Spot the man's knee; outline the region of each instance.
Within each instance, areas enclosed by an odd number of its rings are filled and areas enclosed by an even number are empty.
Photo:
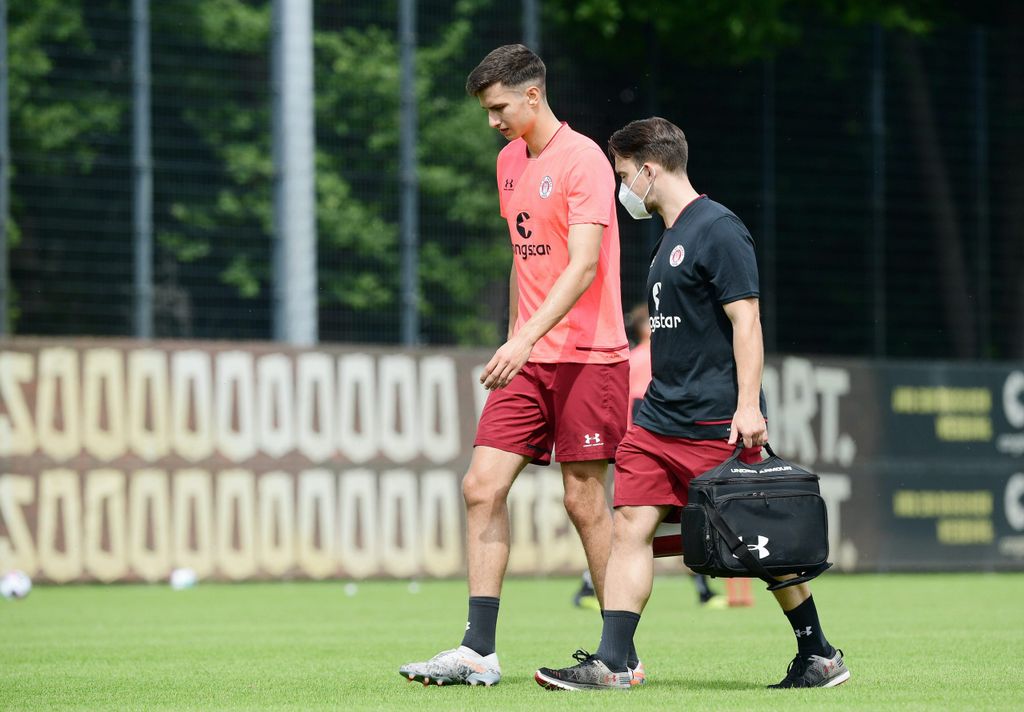
[[[606,502],[603,489],[596,492],[581,487],[573,488],[567,487],[563,497],[563,504],[570,519],[576,526],[583,525],[599,520],[608,516],[608,506]]]
[[[622,506],[615,509],[613,520],[613,541],[619,542],[639,544],[651,541],[658,525],[657,511],[651,507]]]
[[[570,518],[577,526],[609,516],[603,478],[604,468],[598,469],[590,463],[569,463],[563,466],[563,478],[564,490],[563,503]]]
[[[471,467],[464,477],[462,484],[463,497],[467,507],[489,504],[506,500],[510,487],[495,478],[487,475],[488,473]]]

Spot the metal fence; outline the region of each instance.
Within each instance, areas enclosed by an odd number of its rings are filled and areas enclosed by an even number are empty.
[[[613,42],[573,42],[545,20],[539,34],[555,114],[601,143],[628,120],[658,113],[682,125],[690,140],[693,185],[736,211],[754,233],[762,269],[764,322],[770,351],[891,357],[1018,358],[1024,356],[1024,111],[1024,32],[1014,27],[947,28],[919,38],[868,28],[823,28],[771,59],[724,66],[686,58],[652,29],[645,64],[616,63]],[[323,342],[400,343],[404,294],[418,296],[417,342],[441,345],[494,344],[503,332],[510,252],[494,194],[493,163],[501,142],[463,86],[466,73],[495,45],[522,40],[534,2],[415,2],[417,285],[402,279],[400,3],[314,2],[317,276],[318,334]],[[134,336],[133,160],[131,1],[8,0],[10,102],[9,334]],[[265,0],[163,0],[150,6],[154,337],[270,340],[274,335],[272,268],[274,246],[270,3]],[[625,304],[642,299],[648,251],[658,232],[623,215],[623,291]]]

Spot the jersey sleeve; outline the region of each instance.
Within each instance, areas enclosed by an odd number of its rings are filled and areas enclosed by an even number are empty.
[[[614,203],[614,174],[606,157],[595,147],[589,147],[575,153],[571,158],[565,174],[568,209],[568,224],[599,224],[605,226],[609,226]]]
[[[722,217],[715,221],[709,228],[702,242],[702,249],[698,258],[698,266],[713,287],[718,302],[723,304],[746,298],[759,296],[759,277],[753,240],[745,226],[738,219],[731,217]]]

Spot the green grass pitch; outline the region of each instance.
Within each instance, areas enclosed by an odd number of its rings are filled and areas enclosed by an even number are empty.
[[[599,615],[570,607],[576,579],[517,579],[506,582],[497,635],[504,677],[497,688],[425,687],[399,678],[397,666],[458,644],[465,615],[465,587],[462,581],[423,582],[418,588],[405,582],[364,582],[349,596],[343,582],[298,583],[204,584],[178,593],[163,585],[37,587],[25,601],[0,601],[0,709],[264,709],[531,710],[690,710],[897,709],[904,710],[1021,709],[1024,705],[1024,574],[932,575],[826,575],[813,585],[824,628],[832,643],[844,649],[853,678],[847,684],[828,690],[767,691],[763,685],[780,680],[795,649],[794,637],[769,594],[756,585],[754,608],[703,611],[686,576],[659,577],[636,639],[650,679],[646,686],[627,692],[563,693],[543,691],[531,678],[535,667],[570,664],[575,648],[596,649],[600,631]]]

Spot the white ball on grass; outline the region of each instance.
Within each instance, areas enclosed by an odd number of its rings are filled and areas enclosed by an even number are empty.
[[[7,599],[20,599],[26,597],[32,589],[32,583],[30,578],[24,571],[18,570],[13,570],[6,573],[0,581],[0,595]]]
[[[170,575],[170,586],[175,590],[183,590],[195,586],[198,581],[197,573],[192,568],[175,568]]]

